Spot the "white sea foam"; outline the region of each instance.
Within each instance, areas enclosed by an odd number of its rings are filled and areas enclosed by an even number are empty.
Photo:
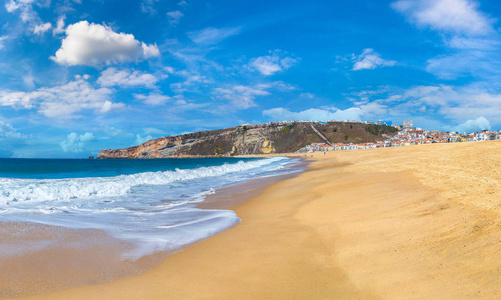
[[[288,171],[283,167],[294,161],[278,157],[216,166],[160,172],[150,172],[110,177],[55,179],[18,179],[0,178],[0,213],[2,221],[20,221],[40,223],[77,229],[85,229],[89,228],[105,230],[112,236],[133,244],[136,247],[124,249],[123,259],[137,259],[145,255],[160,251],[175,251],[193,243],[207,238],[240,222],[235,212],[228,210],[210,210],[197,208],[195,203],[204,200],[207,195],[224,186],[257,177],[267,177]],[[36,251],[40,245],[34,245],[32,250]]]
[[[135,248],[125,249],[123,255],[124,259],[135,259],[159,251],[175,251],[195,242],[205,239],[238,223],[240,220],[234,212],[229,210],[207,210],[197,208],[194,203],[203,201],[207,195],[224,186],[257,177],[265,177],[284,172],[284,167],[292,161],[286,158],[270,158],[236,163],[190,169],[177,169],[173,171],[141,173],[111,177],[53,179],[45,180],[0,178],[0,214],[3,221],[25,221],[81,229],[91,228],[104,230],[113,236],[134,244]]]
[[[276,164],[284,160],[284,158],[273,158],[246,162],[241,161],[234,164],[225,164],[220,166],[202,167],[195,169],[176,169],[175,171],[155,172],[149,172],[111,177],[83,178],[41,180],[25,179],[18,179],[0,178],[0,205],[21,201],[35,201],[39,202],[63,200],[94,197],[108,197],[124,195],[130,192],[132,187],[139,186],[165,185],[170,183],[209,177],[214,177],[234,173],[242,172],[258,168],[264,168],[268,167],[270,171],[277,168]]]

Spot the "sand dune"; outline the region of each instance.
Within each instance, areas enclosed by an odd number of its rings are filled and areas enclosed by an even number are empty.
[[[262,194],[234,208],[243,222],[232,229],[170,257],[162,265],[147,273],[106,284],[72,289],[40,297],[50,299],[358,299],[445,299],[497,298],[501,293],[501,188],[501,141],[431,145],[315,154],[310,170],[296,177],[271,185]]]

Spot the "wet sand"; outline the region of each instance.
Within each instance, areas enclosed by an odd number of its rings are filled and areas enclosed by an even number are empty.
[[[123,260],[121,254],[134,245],[126,243],[109,235],[105,231],[91,229],[79,230],[41,224],[18,222],[0,222],[0,298],[47,294],[53,292],[74,287],[105,283],[129,276],[140,274],[160,264],[170,255],[175,252],[158,252],[135,261]],[[268,186],[279,181],[294,177],[297,173],[255,179],[219,189],[209,196],[202,202],[193,205],[203,209],[230,209],[252,197],[257,195]],[[306,168],[306,163],[300,163],[292,167],[296,173]]]
[[[103,284],[70,289],[40,297],[44,299],[359,299],[470,299],[475,298],[490,299],[499,298],[501,287],[501,141],[431,145],[315,154],[309,171],[267,187],[258,195],[234,208],[242,222],[238,226],[170,257],[161,265],[146,273]]]
[[[303,158],[294,158],[299,160],[295,165],[288,168],[291,173],[287,174],[263,178],[256,178],[243,183],[232,185],[219,189],[213,194],[207,196],[204,201],[197,203],[197,207],[204,209],[230,209],[232,210],[239,205],[260,194],[270,185],[289,179],[296,177],[301,172],[308,168],[309,161]]]
[[[40,224],[17,222],[0,223],[0,297],[10,297],[42,294],[78,286],[107,282],[138,274],[152,268],[160,263],[167,257],[169,253],[160,253],[148,256],[136,261],[123,261],[121,255],[125,249],[132,246],[109,235],[104,231],[92,229],[78,230]]]

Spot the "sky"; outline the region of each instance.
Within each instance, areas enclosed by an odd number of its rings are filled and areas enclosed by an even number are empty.
[[[350,119],[366,121],[389,120],[399,125],[404,120],[413,120],[415,126],[432,130],[467,132],[486,129],[501,130],[501,39],[500,32],[501,0],[453,0],[334,1],[318,0],[301,1],[165,0],[3,0],[0,8],[0,157],[33,158],[83,158],[97,154],[99,150],[129,147],[153,138],[255,123],[290,120]]]

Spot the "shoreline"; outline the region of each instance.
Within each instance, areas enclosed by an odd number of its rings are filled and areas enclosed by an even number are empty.
[[[233,210],[233,208],[237,207],[241,204],[261,194],[267,187],[279,182],[296,177],[303,172],[307,171],[310,161],[305,160],[305,159],[292,156],[288,156],[289,159],[299,160],[300,161],[293,166],[286,167],[289,169],[296,170],[291,173],[276,175],[268,177],[259,177],[243,182],[227,186],[216,190],[214,194],[207,195],[204,201],[196,203],[198,208],[207,209],[226,209]]]
[[[309,170],[289,179],[269,185],[257,196],[236,206],[235,210],[242,220],[240,225],[173,255],[151,271],[105,284],[70,289],[37,298],[43,299],[161,298],[180,299],[266,299],[391,298],[455,298],[459,299],[494,298],[501,292],[501,258],[500,254],[501,223],[500,202],[501,172],[495,172],[501,165],[499,141],[478,143],[434,145],[315,154]]]
[[[26,222],[0,222],[0,232],[2,232],[2,243],[0,247],[4,251],[0,255],[0,265],[2,269],[0,276],[0,298],[39,296],[59,291],[91,284],[104,284],[125,278],[138,275],[153,269],[162,263],[170,256],[211,238],[219,233],[172,251],[163,251],[144,256],[137,260],[131,261],[121,259],[121,253],[128,247],[132,246],[100,229],[73,229],[57,226]],[[261,192],[266,187],[276,182],[297,176],[306,166],[306,162],[300,162],[292,166],[294,173],[277,175],[261,178],[256,178],[217,189],[213,194],[207,195],[204,201],[190,204],[201,209],[217,209],[230,210],[236,205],[245,201]],[[223,231],[229,230],[239,224],[235,224]]]

